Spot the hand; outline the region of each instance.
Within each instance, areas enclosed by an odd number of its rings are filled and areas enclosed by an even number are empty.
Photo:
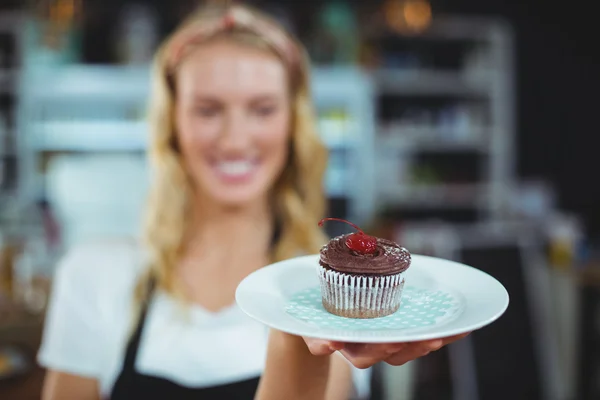
[[[449,344],[466,337],[469,333],[444,338],[417,342],[375,344],[345,343],[304,337],[304,341],[312,354],[317,356],[328,355],[338,351],[351,363],[356,367],[360,369],[368,368],[377,363],[382,361],[394,366],[399,366],[437,350]]]

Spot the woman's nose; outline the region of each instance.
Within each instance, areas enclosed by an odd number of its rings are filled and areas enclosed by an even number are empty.
[[[237,114],[229,114],[227,117],[223,125],[223,129],[220,136],[220,144],[224,150],[244,150],[249,144],[248,124],[243,115]]]

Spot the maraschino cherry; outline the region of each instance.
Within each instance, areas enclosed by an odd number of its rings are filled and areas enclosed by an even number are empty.
[[[345,242],[346,246],[352,250],[360,254],[374,254],[377,249],[377,239],[364,233],[358,226],[348,221],[338,218],[325,218],[320,221],[318,225],[323,226],[324,221],[337,221],[347,223],[359,231],[350,235],[349,235]]]

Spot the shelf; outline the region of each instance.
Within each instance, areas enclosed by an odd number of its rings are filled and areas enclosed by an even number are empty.
[[[489,95],[487,80],[483,79],[473,80],[465,79],[463,75],[457,72],[426,70],[405,71],[391,69],[387,70],[383,69],[374,72],[374,80],[378,89],[381,94],[410,95],[430,95],[485,96]]]
[[[398,129],[393,132],[387,131],[377,138],[378,145],[386,149],[399,149],[397,150],[448,152],[472,151],[484,153],[490,151],[489,146],[485,139],[489,136],[487,130],[482,130],[469,136],[452,138],[451,132],[447,135],[443,130],[435,129]]]
[[[381,199],[383,203],[387,205],[402,206],[413,208],[422,208],[437,207],[448,208],[479,207],[486,200],[489,190],[488,185],[482,184],[446,184],[424,185],[407,184],[406,186],[386,186],[381,189]]]
[[[456,220],[478,218],[501,218],[507,208],[501,199],[510,198],[514,176],[514,139],[515,127],[514,104],[514,34],[512,28],[502,20],[483,18],[471,18],[439,16],[426,31],[413,37],[395,35],[383,26],[375,33],[389,39],[410,42],[402,54],[415,57],[414,66],[377,68],[373,70],[373,82],[377,89],[380,123],[375,140],[377,159],[377,207],[394,208],[426,218],[437,215],[457,215]],[[456,54],[457,68],[436,67],[438,55],[444,59],[445,48],[441,41],[457,40],[465,43],[453,43],[461,54]],[[441,175],[461,177],[469,182],[467,175],[480,177],[471,184],[453,184],[438,177],[437,168],[454,167],[453,162],[463,173]],[[427,46],[427,56],[420,59],[419,46]],[[422,180],[415,177],[422,165]]]
[[[32,125],[32,135],[29,144],[32,148],[38,151],[72,151],[93,152],[116,151],[143,151],[147,144],[147,125],[143,122],[117,122],[104,121],[100,122],[57,122],[37,123]]]
[[[150,90],[150,69],[146,67],[112,66],[69,66],[65,67],[28,71],[24,75],[25,95],[35,101],[75,100],[82,101],[86,100],[97,101],[120,101],[124,99],[146,100]]]

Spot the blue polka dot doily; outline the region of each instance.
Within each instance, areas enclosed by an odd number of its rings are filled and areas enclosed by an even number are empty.
[[[424,289],[407,285],[404,289],[399,310],[392,315],[371,319],[355,319],[336,316],[326,311],[322,304],[321,292],[319,287],[313,287],[294,294],[286,306],[287,313],[305,322],[318,327],[345,330],[400,330],[420,328],[443,324],[452,320],[459,316],[463,309],[463,302],[460,297],[445,291]]]

